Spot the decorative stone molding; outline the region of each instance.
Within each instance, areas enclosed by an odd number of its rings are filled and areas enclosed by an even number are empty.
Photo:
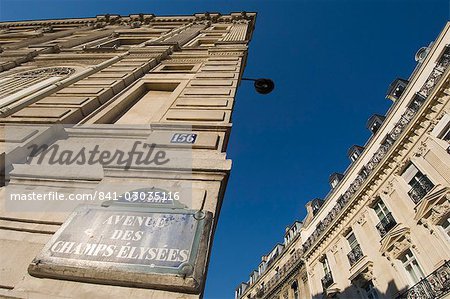
[[[99,59],[97,60],[72,60],[52,61],[37,61],[36,60],[35,65],[39,67],[47,67],[51,66],[53,67],[57,67],[63,64],[64,65],[79,66],[84,67],[96,65],[101,63],[105,61],[106,59],[101,60]]]
[[[243,52],[216,52],[210,51],[209,54],[211,56],[242,56]]]
[[[431,124],[428,130],[428,132],[431,132],[439,122],[445,115],[449,113],[449,108],[445,109],[437,116],[435,120],[431,121]]]
[[[170,58],[172,59],[168,59],[163,62],[165,64],[175,64],[192,63],[200,63],[205,62],[208,60],[205,58]]]
[[[424,156],[428,151],[429,150],[428,147],[426,140],[422,140],[420,144],[416,151],[414,152],[414,156],[419,157]]]
[[[435,231],[434,230],[434,226],[439,225],[443,221],[450,215],[450,187],[442,187],[441,185],[437,185],[424,197],[415,209],[416,213],[414,219],[425,227],[431,232]]]
[[[401,176],[401,175],[404,171],[407,166],[411,162],[410,158],[404,160],[399,163],[398,164],[395,174],[399,176]]]
[[[429,76],[425,83],[420,90],[419,93],[426,97],[429,95],[434,87],[438,82],[441,78],[447,67],[449,66],[450,62],[450,52],[449,47],[446,47],[446,48],[443,53],[439,59],[438,63]]]
[[[337,244],[336,244],[332,246],[330,250],[333,254],[337,252],[338,250],[339,249]]]
[[[196,19],[195,19],[197,22],[202,21],[207,21],[215,23],[217,22],[221,15],[217,13],[212,14],[207,12],[203,14],[195,14]]]
[[[387,259],[391,261],[398,258],[401,254],[411,247],[415,248],[411,241],[410,234],[410,229],[406,227],[401,225],[397,225],[397,227],[395,227],[386,234],[381,241],[381,246],[380,251]]]
[[[367,213],[368,213],[367,209],[364,209],[364,211],[362,211],[358,218],[357,217],[356,223],[360,225],[360,226],[364,225],[367,221]]]
[[[195,25],[204,25],[208,27],[212,24],[211,21],[207,20],[196,20],[192,23]]]
[[[390,195],[394,190],[394,179],[390,179],[392,180],[388,181],[385,187],[382,192],[382,193],[386,195]]]
[[[371,281],[376,279],[373,274],[373,262],[369,261],[368,261],[363,265],[349,277],[349,279],[352,283],[353,284],[359,288],[363,288],[365,286]]]
[[[17,73],[12,76],[15,78],[31,78],[50,77],[61,77],[68,76],[74,73],[75,69],[67,67],[52,67],[50,68],[41,68],[33,70]]]

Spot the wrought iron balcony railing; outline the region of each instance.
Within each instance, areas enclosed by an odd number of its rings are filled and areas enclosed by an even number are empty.
[[[362,251],[360,245],[358,244],[347,254],[349,262],[350,262],[350,266],[352,266],[356,263],[364,256]]]
[[[271,294],[281,285],[283,281],[289,277],[291,273],[303,265],[302,256],[302,249],[297,249],[290,257],[288,261],[281,267],[276,274],[272,276],[269,280],[264,286],[259,294],[261,297],[259,298],[270,298]]]
[[[416,204],[434,187],[434,184],[430,181],[426,175],[423,175],[413,184],[411,190],[407,193]]]
[[[384,237],[396,224],[396,222],[391,213],[387,213],[389,214],[386,214],[376,226],[376,227],[379,232],[381,237]]]
[[[446,295],[450,293],[450,261],[446,261],[444,265],[435,270],[435,271],[403,293],[396,297],[396,299],[435,299],[442,298]]]
[[[333,284],[334,281],[332,276],[331,272],[327,272],[323,278],[321,280],[324,291]]]

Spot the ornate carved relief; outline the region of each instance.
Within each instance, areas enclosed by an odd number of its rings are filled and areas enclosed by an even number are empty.
[[[85,60],[73,59],[75,60],[70,60],[50,61],[35,61],[35,65],[39,67],[58,66],[62,64],[68,65],[81,66],[87,66],[96,65],[101,63],[105,61],[106,59],[89,60]]]
[[[395,174],[396,172],[396,175],[400,176],[403,172],[404,171],[406,166],[410,163],[410,159],[407,159],[402,161],[398,164]]]
[[[365,224],[367,220],[367,211],[365,208],[360,214],[356,221],[356,223],[360,225],[361,226]]]
[[[429,150],[427,144],[425,140],[423,141],[421,141],[420,145],[416,151],[414,153],[415,156],[418,157],[424,156],[428,151]]]
[[[334,244],[331,248],[330,250],[333,254],[337,252],[338,250],[339,249],[337,244]]]
[[[187,58],[183,59],[179,58],[174,58],[176,59],[169,59],[164,61],[163,63],[171,63],[169,64],[176,63],[181,63],[179,64],[188,63],[198,63],[205,62],[206,60],[206,58]]]
[[[212,56],[241,56],[243,52],[211,52],[213,51],[209,52],[209,55]]]
[[[382,192],[386,195],[390,195],[394,190],[394,179],[390,179],[392,180],[388,181]]]
[[[432,232],[434,231],[434,226],[440,224],[450,213],[450,187],[443,187],[438,185],[428,194],[424,197],[416,209],[416,216],[413,218]]]
[[[406,250],[411,247],[415,248],[411,241],[410,234],[410,229],[403,226],[399,225],[387,233],[384,237],[381,242],[381,247],[380,251],[382,255],[386,257],[390,260],[396,259]]]
[[[352,283],[353,284],[359,288],[363,288],[365,286],[371,281],[376,279],[373,274],[373,264],[370,260],[364,264],[364,265],[360,267],[358,271],[356,271],[353,275],[349,277],[349,279]]]
[[[14,78],[31,78],[50,77],[54,77],[67,76],[75,72],[75,69],[67,67],[52,67],[50,68],[42,68],[23,72],[19,73],[13,75]]]

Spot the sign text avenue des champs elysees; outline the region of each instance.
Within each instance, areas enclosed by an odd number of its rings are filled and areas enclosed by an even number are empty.
[[[71,280],[128,286],[178,290],[191,293],[198,292],[204,279],[207,256],[203,253],[207,250],[211,224],[212,214],[208,212],[191,210],[181,207],[181,203],[137,203],[120,200],[112,203],[106,202],[102,205],[81,205],[72,214],[46,245],[40,254],[33,260],[28,269],[30,274],[37,277],[59,278]]]

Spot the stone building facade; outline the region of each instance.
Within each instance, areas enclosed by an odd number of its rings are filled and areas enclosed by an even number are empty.
[[[13,298],[198,298],[202,296],[212,241],[231,166],[226,152],[231,126],[231,116],[237,89],[246,63],[248,46],[254,29],[256,14],[243,12],[224,15],[217,13],[201,13],[190,16],[156,16],[151,14],[121,15],[100,15],[93,18],[0,22],[0,111],[3,180],[1,190],[0,223],[0,297]],[[102,153],[135,153],[136,147],[152,143],[152,151],[169,164],[158,163],[142,165],[134,161],[124,166],[118,161],[94,163],[60,163],[55,166],[47,156],[38,162],[30,157],[30,145],[56,145],[59,151],[82,153],[95,149]],[[119,196],[101,203],[44,201],[10,204],[14,191],[56,194],[66,196],[80,193]],[[139,226],[139,230],[123,230],[116,225]],[[125,198],[125,192],[131,192],[138,197]],[[168,244],[187,247],[169,249]],[[135,204],[142,194],[146,196],[143,201]],[[177,193],[177,198],[165,198]]]
[[[450,99],[450,24],[448,23],[433,43],[420,49],[416,55],[417,66],[408,79],[397,79],[389,86],[387,97],[394,102],[385,116],[376,114],[368,120],[367,128],[373,133],[364,146],[353,145],[347,153],[351,162],[344,174],[334,173],[330,177],[331,190],[324,199],[314,199],[306,205],[307,217],[287,228],[284,242],[276,246],[262,261],[258,268],[250,274],[250,279],[236,287],[235,299],[246,298],[358,298],[365,299],[388,298],[450,298]]]

